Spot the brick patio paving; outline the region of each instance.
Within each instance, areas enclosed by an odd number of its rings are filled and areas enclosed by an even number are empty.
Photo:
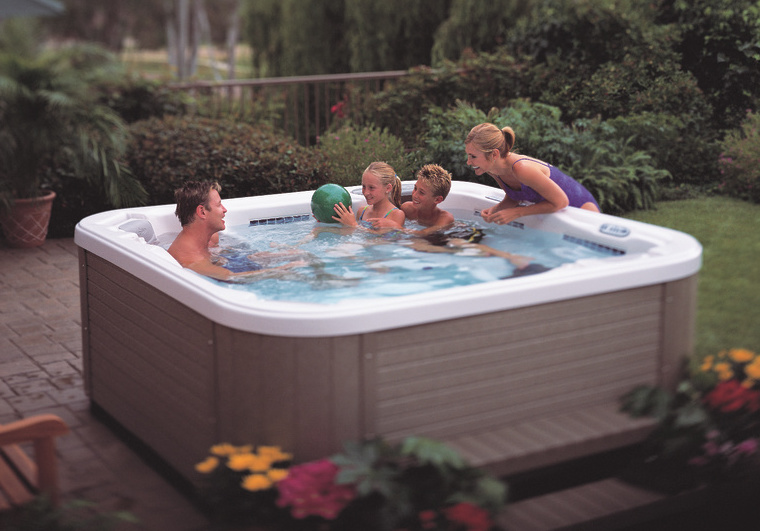
[[[127,510],[141,520],[139,525],[127,525],[123,528],[151,531],[199,531],[211,528],[208,521],[183,495],[112,430],[90,412],[88,399],[83,390],[81,324],[77,248],[72,239],[52,239],[36,249],[9,249],[0,241],[0,424],[40,413],[52,413],[60,416],[71,428],[71,433],[57,439],[63,501],[84,500],[95,502],[100,511]]]

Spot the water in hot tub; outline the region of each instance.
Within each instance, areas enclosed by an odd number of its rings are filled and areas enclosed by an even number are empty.
[[[516,255],[519,266],[531,263],[527,268],[521,268],[503,257],[484,254],[482,249],[456,240],[446,245],[431,245],[417,236],[399,231],[392,231],[381,234],[365,229],[348,230],[339,225],[319,223],[310,219],[286,223],[231,226],[220,235],[220,254],[244,269],[248,255],[258,252],[297,252],[296,259],[304,262],[300,266],[250,277],[240,277],[224,284],[232,288],[253,291],[260,299],[330,304],[349,299],[390,297],[423,293],[443,289],[513,278],[521,273],[536,274],[582,259],[608,257],[622,252],[596,246],[589,241],[565,238],[561,235],[524,227],[517,223],[501,226],[475,221],[456,221],[455,236],[481,235],[480,244]],[[419,230],[423,227],[407,221],[406,230]],[[278,263],[286,263],[295,257],[289,256]]]

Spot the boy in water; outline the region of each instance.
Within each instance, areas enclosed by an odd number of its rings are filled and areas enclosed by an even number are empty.
[[[437,206],[447,197],[451,187],[451,175],[439,165],[427,164],[419,170],[411,201],[404,202],[401,207],[408,219],[416,221],[428,228],[414,232],[423,239],[412,242],[412,246],[415,250],[425,252],[461,254],[473,254],[483,256],[496,256],[506,259],[516,267],[512,277],[541,273],[549,269],[544,266],[533,262],[533,258],[514,254],[499,250],[480,243],[484,233],[479,229],[471,227],[454,228],[455,220],[453,215]]]
[[[413,220],[428,228],[423,232],[431,232],[449,226],[454,223],[454,215],[440,208],[439,204],[445,200],[451,188],[451,174],[439,165],[429,164],[422,167],[417,173],[417,178],[412,195],[412,200],[404,202],[401,206],[408,220]]]

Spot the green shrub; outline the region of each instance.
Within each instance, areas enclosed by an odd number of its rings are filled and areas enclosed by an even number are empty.
[[[693,76],[680,70],[678,63],[660,53],[650,53],[650,50],[637,49],[637,55],[627,54],[621,58],[601,65],[576,84],[568,83],[562,87],[555,87],[542,93],[541,101],[560,106],[569,119],[600,116],[604,119],[618,116],[645,112],[664,113],[676,116],[688,115],[698,118],[706,124],[712,111]],[[567,82],[567,78],[559,78],[558,83]]]
[[[359,127],[346,125],[334,131],[325,134],[319,138],[318,148],[324,155],[327,161],[329,178],[330,182],[344,186],[352,186],[361,184],[362,175],[367,166],[374,161],[381,161],[390,164],[395,170],[400,179],[404,180],[413,178],[414,170],[410,165],[404,152],[404,145],[398,138],[385,131],[372,126]]]
[[[623,1],[585,0],[574,2],[546,0],[511,34],[507,47],[511,53],[530,65],[524,74],[525,94],[534,100],[558,107],[562,111],[563,121],[569,124],[580,118],[600,118],[604,120],[633,115],[670,115],[668,128],[675,127],[676,142],[662,146],[655,145],[656,139],[646,140],[647,131],[628,131],[628,136],[635,136],[632,146],[650,153],[661,167],[670,171],[676,182],[702,186],[716,177],[715,144],[721,132],[713,118],[714,110],[696,77],[689,71],[682,68],[681,55],[677,49],[680,38],[679,27],[656,24],[657,7]]]
[[[98,101],[107,106],[120,115],[125,122],[130,123],[155,117],[161,118],[166,115],[176,115],[185,113],[189,107],[190,99],[185,92],[175,91],[168,88],[165,83],[153,80],[149,80],[135,75],[125,75],[125,76],[98,83],[94,88],[99,94]]]
[[[327,168],[322,154],[316,150],[300,146],[294,141],[267,128],[254,128],[246,124],[238,124],[230,121],[187,117],[166,117],[162,119],[155,118],[131,124],[133,139],[128,152],[127,162],[133,173],[149,191],[151,204],[174,203],[173,191],[189,180],[215,179],[223,186],[223,196],[227,198],[282,193],[316,188],[327,181]]]
[[[365,119],[383,130],[387,129],[392,134],[400,138],[406,146],[414,146],[423,130],[422,118],[429,108],[436,105],[442,105],[441,99],[445,93],[455,93],[456,73],[446,68],[434,73],[426,68],[412,72],[409,76],[388,83],[383,91],[372,95],[370,99],[366,102]]]
[[[447,107],[457,100],[467,101],[479,109],[488,109],[505,105],[509,100],[530,95],[526,81],[527,67],[502,51],[497,53],[486,53],[466,57],[457,63],[447,63],[435,70],[420,68],[407,76],[387,85],[385,90],[372,96],[368,104],[367,114],[369,120],[400,138],[408,148],[421,145],[419,140],[425,133],[423,118],[432,107]]]
[[[486,176],[477,179],[466,164],[464,141],[471,127],[483,122],[491,122],[501,127],[508,125],[516,131],[515,151],[550,162],[586,186],[595,197],[604,212],[616,214],[635,209],[644,209],[652,207],[657,196],[659,183],[671,177],[667,171],[656,167],[650,155],[633,147],[630,139],[624,139],[611,124],[597,120],[578,120],[571,127],[562,123],[559,108],[519,100],[502,109],[494,109],[488,115],[463,102],[448,110],[433,109],[426,119],[428,134],[426,138],[429,154],[447,168],[456,179],[475,181],[494,186],[494,180]]]
[[[748,108],[756,108],[760,94],[760,6],[756,0],[693,0],[689,1],[657,0],[658,24],[673,24],[678,30],[678,39],[672,47],[680,54],[682,69],[694,75],[714,110],[710,120],[716,130],[726,130],[739,127]]]
[[[663,113],[643,112],[614,118],[606,121],[615,128],[618,138],[629,140],[633,148],[646,152],[652,157],[656,166],[666,170],[672,175],[674,185],[679,186],[684,193],[696,188],[703,188],[713,182],[718,174],[717,159],[719,148],[718,140],[714,138],[715,132],[705,133],[705,126],[701,119],[686,114],[674,115]]]
[[[748,112],[740,130],[734,130],[728,133],[722,143],[722,153],[719,159],[720,172],[722,179],[720,186],[723,192],[733,197],[760,203],[760,173],[758,169],[760,165],[760,114]]]
[[[576,142],[576,162],[567,166],[567,173],[574,176],[594,195],[603,212],[610,214],[620,214],[625,212],[652,208],[658,196],[659,183],[671,177],[667,171],[653,167],[651,157],[645,152],[632,149],[627,142],[616,140],[614,131],[608,131],[608,135],[593,133],[579,137],[585,141]],[[605,140],[604,136],[609,136],[610,140]]]

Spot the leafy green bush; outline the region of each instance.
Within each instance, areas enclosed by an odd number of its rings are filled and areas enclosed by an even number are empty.
[[[130,123],[155,117],[161,118],[165,115],[173,115],[182,114],[187,111],[190,101],[186,93],[172,90],[163,83],[154,80],[150,80],[134,75],[127,75],[98,83],[94,88],[99,94],[98,100],[102,104],[107,106],[120,115],[125,122]]]
[[[722,153],[719,159],[720,173],[722,177],[721,188],[725,193],[731,196],[760,203],[760,175],[757,170],[760,163],[760,114],[748,112],[740,130],[734,130],[728,133],[722,143]]]
[[[97,87],[106,80],[120,77],[123,70],[112,54],[97,46],[85,43],[46,49],[36,55],[24,56],[9,52],[0,54],[0,198],[9,201],[17,197],[35,197],[41,189],[53,189],[57,194],[50,223],[49,236],[71,236],[75,224],[94,207],[101,209],[142,205],[147,194],[138,181],[131,176],[123,161],[128,141],[128,131],[125,123],[114,111],[98,101]]]
[[[695,0],[689,1],[657,0],[657,24],[672,25],[671,34],[677,30],[678,38],[673,44],[674,49],[680,54],[682,69],[694,75],[714,110],[710,120],[716,130],[725,130],[739,127],[748,108],[755,108],[760,97],[760,6],[756,0]]]
[[[659,115],[670,115],[667,136],[676,137],[676,142],[656,146],[656,139],[645,140],[648,130],[628,131],[629,136],[637,136],[632,145],[647,152],[655,158],[659,166],[671,172],[675,182],[702,185],[713,180],[716,174],[715,143],[720,134],[720,127],[715,127],[714,111],[692,72],[682,69],[681,55],[678,50],[679,28],[656,23],[657,7],[599,0],[576,1],[547,0],[511,34],[507,47],[511,53],[530,66],[524,74],[525,94],[537,101],[558,107],[562,112],[564,122],[569,124],[580,118],[610,118],[648,115],[643,119],[634,119],[646,126],[652,115],[658,115],[656,128],[663,124]]]
[[[316,150],[299,146],[291,139],[278,134],[267,128],[254,128],[245,124],[237,124],[230,121],[187,117],[167,117],[160,119],[154,118],[131,125],[133,139],[128,152],[127,162],[133,173],[149,191],[151,204],[174,203],[173,191],[189,180],[216,180],[222,185],[224,198],[282,193],[316,188],[327,181],[327,168],[323,155]]]
[[[719,149],[718,141],[714,137],[715,132],[703,134],[705,130],[703,120],[687,114],[675,115],[664,113],[643,112],[614,118],[606,121],[615,128],[618,138],[630,140],[631,147],[648,153],[653,159],[656,167],[667,170],[673,177],[672,184],[681,187],[683,193],[697,188],[703,188],[713,182],[718,174],[717,160]]]
[[[446,63],[440,68],[433,70],[420,68],[405,77],[387,85],[386,90],[373,95],[368,104],[367,114],[370,120],[381,128],[386,128],[401,139],[408,148],[419,146],[419,139],[425,134],[423,118],[432,107],[447,107],[457,100],[467,101],[481,109],[503,106],[510,99],[530,96],[526,82],[527,66],[518,62],[505,52],[487,53],[466,57],[457,63]]]
[[[334,131],[327,133],[319,138],[318,148],[324,155],[327,161],[330,182],[344,186],[352,186],[360,184],[363,172],[372,161],[382,161],[391,165],[402,180],[413,178],[414,171],[405,155],[403,143],[396,137],[392,135],[386,130],[381,130],[373,126],[355,127],[348,124]]]
[[[562,123],[560,112],[556,107],[519,100],[502,109],[494,109],[488,115],[461,101],[451,110],[434,109],[426,118],[428,134],[426,138],[429,154],[452,173],[453,178],[495,184],[490,177],[476,178],[467,166],[464,151],[464,140],[471,127],[483,122],[492,122],[501,127],[508,125],[516,131],[515,149],[519,152],[541,159],[556,166],[586,186],[595,197],[604,212],[615,214],[635,209],[651,208],[657,196],[659,182],[669,178],[668,171],[656,168],[650,155],[633,147],[630,139],[623,138],[611,124],[596,120],[578,120],[571,127]]]

